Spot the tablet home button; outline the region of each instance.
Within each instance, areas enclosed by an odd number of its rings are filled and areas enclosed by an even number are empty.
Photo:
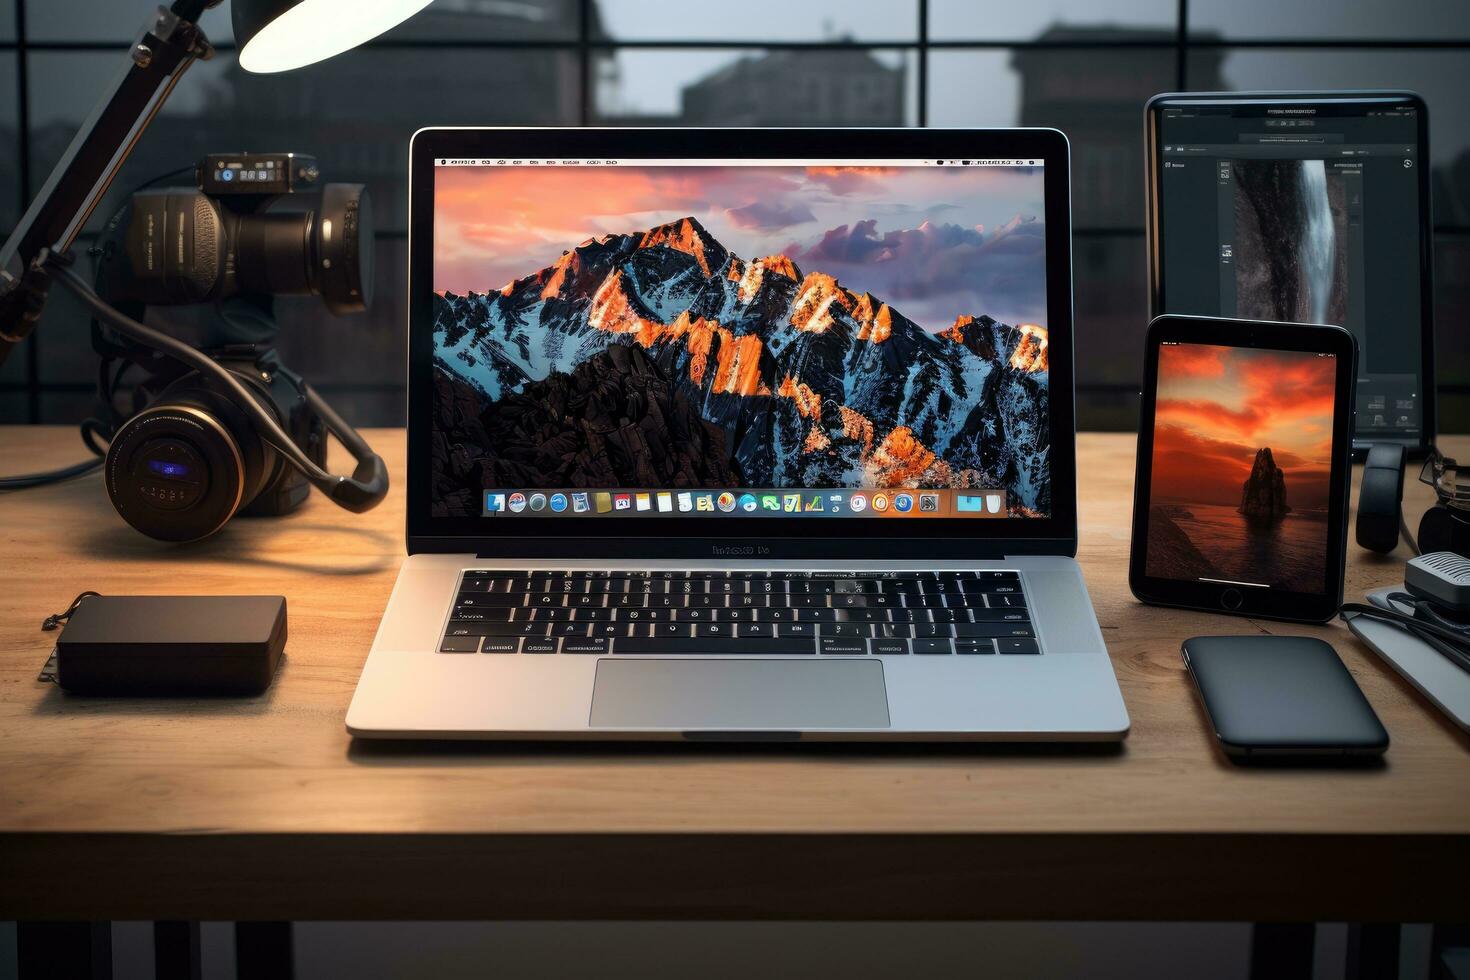
[[[1232,588],[1227,588],[1221,593],[1220,602],[1223,608],[1230,611],[1235,611],[1239,610],[1243,602],[1243,595],[1238,589]]]

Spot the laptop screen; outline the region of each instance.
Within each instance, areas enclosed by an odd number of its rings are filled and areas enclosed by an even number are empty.
[[[433,210],[433,383],[430,501],[433,516],[615,521],[674,517],[907,520],[1045,518],[1052,514],[1043,160],[435,159]]]

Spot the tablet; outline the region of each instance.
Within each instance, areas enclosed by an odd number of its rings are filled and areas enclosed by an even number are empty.
[[[1298,621],[1325,622],[1335,615],[1342,600],[1357,354],[1353,336],[1341,327],[1164,315],[1151,322],[1147,337],[1138,446],[1129,580],[1133,594],[1145,602]]]
[[[1422,453],[1435,433],[1432,261],[1427,109],[1413,92],[1327,92],[1197,93],[1158,95],[1147,105],[1151,314],[1175,313],[1342,325],[1355,335],[1361,353],[1355,436],[1359,446],[1388,441]]]

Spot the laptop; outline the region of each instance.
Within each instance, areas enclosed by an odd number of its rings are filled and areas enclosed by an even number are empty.
[[[348,731],[363,738],[781,740],[1121,740],[1130,723],[1078,564],[1067,140],[1055,130],[440,129],[421,130],[411,141],[407,555],[347,713]]]

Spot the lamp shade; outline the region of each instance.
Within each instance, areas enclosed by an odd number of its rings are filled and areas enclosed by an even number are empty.
[[[271,73],[292,70],[345,52],[380,35],[429,5],[433,0],[232,0],[233,29],[239,48],[239,65],[246,70],[255,73]]]

